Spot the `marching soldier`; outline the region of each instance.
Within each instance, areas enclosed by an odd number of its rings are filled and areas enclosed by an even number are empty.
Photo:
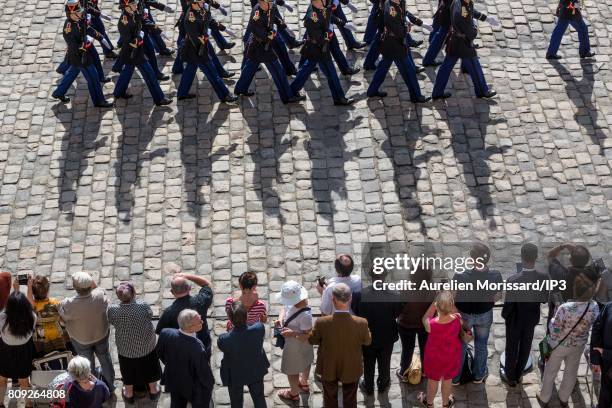
[[[329,39],[329,50],[331,55],[342,75],[347,76],[351,76],[360,72],[360,68],[355,66],[351,66],[341,48],[337,36],[332,34]],[[341,34],[347,31],[352,37],[352,32],[349,28],[350,25],[343,14],[344,19],[338,16],[337,12],[340,8],[336,7],[340,4],[338,0],[324,0],[324,5],[331,15],[330,19],[329,32],[335,34],[335,30],[337,27]],[[305,61],[304,55],[301,55],[298,66],[301,68]]]
[[[550,60],[554,60],[561,59],[561,56],[557,54],[559,48],[563,37],[569,24],[578,32],[579,46],[579,54],[582,59],[594,57],[595,53],[590,50],[590,45],[588,29],[582,16],[580,9],[579,0],[560,0],[559,4],[556,10],[557,22],[552,34],[549,46],[547,51],[546,58]]]
[[[437,66],[442,64],[442,62],[436,60],[437,55],[440,53],[448,34],[451,24],[450,8],[451,6],[452,0],[439,0],[437,11],[435,12],[433,20],[433,30],[429,37],[429,46],[423,58],[422,63],[423,66]],[[499,26],[499,21],[492,16],[489,16],[474,9],[473,14],[474,18],[480,21],[485,21],[494,26]],[[462,70],[467,70],[462,67]]]
[[[259,0],[259,3],[252,10],[247,30],[251,32],[246,46],[245,55],[245,61],[241,75],[236,85],[235,90],[235,95],[251,96],[255,94],[248,89],[261,63],[265,64],[274,81],[282,101],[285,104],[299,101],[306,98],[302,96],[294,95],[290,88],[284,69],[280,64],[272,44],[277,35],[277,31],[274,28],[274,22],[275,18],[272,0]]]
[[[191,0],[181,0],[182,13],[177,24],[179,28],[179,34],[177,38],[177,50],[178,50],[172,69],[172,74],[179,74],[183,73],[184,67],[184,62],[181,56],[182,52],[181,50],[185,42],[185,16],[188,14],[191,7]],[[214,49],[210,41],[207,44],[207,48],[210,59],[219,76],[222,78],[228,78],[232,77],[236,74],[226,71],[218,58]],[[205,0],[203,7],[209,15],[212,7],[224,10],[220,5],[220,4],[213,0]],[[209,28],[214,38],[217,31],[223,31],[226,29],[224,25],[215,21],[215,23]]]
[[[145,0],[140,0],[137,3],[137,11],[140,27],[143,34],[142,39],[142,46],[144,54],[150,65],[156,77],[160,81],[165,81],[169,79],[169,76],[163,73],[159,66],[155,52],[154,42],[151,37],[156,34],[161,35],[161,30],[151,18],[148,10],[145,6]],[[118,73],[122,72],[124,64],[124,59],[118,59],[112,67],[112,71]],[[126,4],[125,0],[120,0],[120,10],[124,8]],[[124,40],[121,36],[118,43],[123,44]]]
[[[126,91],[136,66],[138,68],[153,98],[154,102],[157,106],[168,105],[173,101],[166,98],[160,87],[157,77],[151,66],[145,57],[144,52],[144,34],[141,30],[143,24],[142,19],[144,17],[136,13],[138,7],[137,0],[124,0],[124,8],[118,24],[119,33],[123,41],[123,45],[119,57],[123,64],[123,68],[115,87],[114,94],[115,98],[129,99],[133,96]]]
[[[52,94],[52,97],[65,103],[71,100],[64,95],[80,72],[85,78],[88,84],[89,92],[95,107],[111,107],[112,103],[106,100],[103,94],[102,87],[98,73],[95,67],[92,55],[88,50],[93,47],[92,39],[91,33],[96,39],[102,36],[86,24],[85,11],[78,0],[68,0],[65,7],[67,18],[63,27],[63,36],[68,48],[66,57],[69,67],[57,88]]]
[[[210,10],[204,7],[204,0],[191,0],[190,8],[187,11],[184,20],[185,37],[181,52],[182,60],[186,62],[177,93],[178,100],[195,98],[196,95],[189,92],[198,67],[202,70],[213,87],[217,95],[223,103],[233,102],[237,100],[236,96],[231,94],[219,76],[214,66],[212,65],[208,47],[210,46],[208,32],[209,26],[214,26],[218,23],[211,18]]]
[[[473,42],[477,35],[478,30],[474,22],[473,0],[453,0],[450,10],[451,28],[446,48],[446,56],[437,74],[433,90],[432,98],[435,100],[448,98],[452,95],[445,91],[446,86],[453,68],[459,58],[462,60],[462,65],[468,72],[474,85],[476,96],[480,98],[490,98],[496,95],[496,92],[488,88]]]
[[[270,3],[270,10],[272,20],[271,27],[276,26],[276,31],[277,35],[271,40],[270,45],[287,75],[295,75],[297,71],[288,53],[287,45],[293,48],[304,44],[300,41],[297,41],[293,35],[289,30],[277,6],[281,4],[285,5],[284,0],[277,0]],[[244,49],[246,51],[248,43],[251,37],[251,28],[248,24],[243,36]],[[259,0],[251,0],[251,4],[253,8],[257,7]],[[244,56],[241,69],[244,69],[246,58]]]
[[[364,60],[364,70],[372,70],[376,69],[376,63],[381,52],[381,39],[385,31],[385,25],[384,23],[386,6],[382,5],[381,14],[379,17],[379,24],[377,33],[376,33]],[[405,0],[400,0],[400,8],[405,11],[405,16],[411,24],[424,28],[427,30],[431,31],[432,27],[425,23],[419,18],[415,16],[406,9]],[[410,48],[413,47],[417,47],[422,44],[422,41],[414,41],[410,35],[409,27],[404,19],[404,24],[406,28],[406,37],[405,44],[408,48],[407,52],[411,59]],[[424,68],[417,68],[417,73],[421,72]]]
[[[353,103],[355,99],[346,98],[331,58],[329,46],[331,38],[335,34],[330,29],[330,21],[333,17],[330,8],[325,6],[321,0],[311,0],[311,4],[308,9],[304,21],[304,25],[306,29],[306,41],[301,50],[301,54],[305,59],[304,63],[300,68],[291,86],[293,93],[297,95],[304,85],[307,80],[318,65],[325,75],[327,79],[334,101],[334,105],[349,105]]]
[[[384,9],[384,28],[381,40],[381,49],[383,57],[376,69],[376,71],[367,92],[368,97],[385,97],[388,93],[379,91],[380,87],[384,81],[392,63],[396,65],[409,90],[411,101],[415,103],[424,103],[431,99],[422,95],[420,89],[416,75],[416,67],[412,59],[407,42],[407,35],[408,29],[406,21],[406,16],[405,3],[398,0],[388,0]]]

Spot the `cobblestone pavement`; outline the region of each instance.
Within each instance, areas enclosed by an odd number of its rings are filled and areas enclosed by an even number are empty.
[[[67,107],[49,98],[58,77],[54,71],[65,53],[60,27],[64,17],[62,1],[42,0],[34,3],[0,0],[0,126],[0,257],[4,266],[51,276],[54,296],[69,294],[67,277],[76,270],[91,271],[107,290],[117,281],[130,278],[157,313],[172,300],[165,278],[174,268],[211,277],[216,293],[212,316],[223,316],[223,301],[235,288],[235,277],[248,269],[258,271],[265,300],[289,277],[305,283],[316,307],[315,276],[331,276],[336,252],[358,253],[364,241],[505,239],[512,242],[575,239],[597,244],[612,238],[612,175],[612,117],[610,59],[612,0],[583,2],[597,61],[583,64],[578,58],[576,32],[566,36],[561,51],[567,57],[552,65],[543,58],[553,25],[554,0],[478,1],[477,8],[501,19],[500,29],[480,22],[479,53],[486,77],[500,96],[490,101],[474,99],[469,79],[457,69],[451,79],[453,97],[445,101],[415,107],[395,69],[383,87],[390,95],[382,101],[364,98],[371,72],[341,79],[348,95],[359,99],[352,108],[334,108],[324,78],[315,74],[306,87],[308,102],[285,107],[280,101],[265,70],[256,75],[256,95],[232,106],[220,105],[207,81],[200,78],[197,101],[175,102],[167,109],[156,108],[138,75],[131,83],[132,99],[109,111],[92,107],[82,78]],[[497,378],[498,357],[504,346],[504,328],[498,310],[490,342],[490,376],[486,384],[456,388],[457,406],[536,406],[538,373],[529,374],[522,390],[508,391]],[[371,403],[414,406],[418,387],[400,387],[395,378],[390,392]],[[270,405],[283,406],[273,391],[287,383],[279,371],[280,355],[267,344],[274,366],[265,383]],[[231,15],[219,19],[239,33],[244,29],[250,5],[223,0]],[[230,71],[240,70],[242,44],[221,57]],[[408,1],[409,9],[430,20],[437,3]],[[359,12],[348,14],[362,34],[368,14],[366,0],[358,0]],[[583,374],[572,402],[577,406],[588,405],[587,378]],[[173,40],[176,36],[173,26],[178,16],[156,12],[156,18]],[[115,18],[107,27],[116,41],[118,10],[108,2],[101,6]],[[435,71],[429,68],[419,79],[425,94],[430,94]],[[283,13],[293,32],[303,32],[298,13]],[[228,393],[218,383],[214,400],[220,405],[228,405]],[[320,390],[316,386],[308,404],[314,408],[323,405]],[[161,85],[166,94],[175,95],[178,76]],[[348,52],[349,59],[361,64],[364,52]],[[215,334],[223,333],[224,321],[213,322]],[[170,73],[171,59],[161,59],[165,72]],[[217,376],[221,355],[212,356]],[[308,2],[300,0],[297,8],[303,13]],[[111,95],[113,83],[104,85],[105,94]],[[414,52],[418,64],[425,49]],[[113,62],[103,62],[107,72]],[[158,406],[170,406],[166,398]]]

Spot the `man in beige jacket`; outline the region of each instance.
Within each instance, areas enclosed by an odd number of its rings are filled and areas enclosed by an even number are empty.
[[[319,355],[317,365],[317,372],[321,375],[324,391],[324,408],[338,408],[338,382],[342,382],[343,408],[356,408],[358,381],[363,372],[362,355],[362,347],[371,344],[371,336],[366,319],[354,316],[350,313],[351,295],[351,289],[345,283],[338,283],[333,287],[332,298],[335,312],[331,315],[319,318],[316,322],[309,338],[309,344],[319,345]]]

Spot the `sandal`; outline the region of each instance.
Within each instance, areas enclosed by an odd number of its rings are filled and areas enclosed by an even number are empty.
[[[296,402],[300,400],[299,392],[297,395],[292,395],[290,389],[284,389],[286,390],[282,390],[278,391],[277,396],[283,400],[292,401]]]
[[[445,404],[441,405],[445,408],[449,408],[453,407],[455,403],[455,399],[453,395],[451,395],[453,394],[449,395],[449,399],[448,404],[444,405]]]
[[[310,392],[309,384],[307,383],[305,384],[299,383],[299,386],[302,392],[307,394],[311,393]]]
[[[428,404],[426,395],[424,392],[420,392],[417,397],[417,399],[424,407],[429,408],[433,408],[433,403],[429,403]]]

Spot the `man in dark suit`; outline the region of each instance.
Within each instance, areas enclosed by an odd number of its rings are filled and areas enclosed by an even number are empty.
[[[317,361],[317,372],[321,374],[324,391],[324,408],[338,408],[338,382],[342,382],[343,408],[357,408],[356,394],[357,390],[357,383],[363,371],[362,364],[362,347],[371,344],[372,339],[368,326],[368,322],[363,318],[351,315],[350,311],[351,301],[351,289],[344,283],[339,283],[333,286],[332,297],[335,312],[331,315],[319,318],[316,322],[309,338],[309,344],[319,345],[319,357]]]
[[[535,328],[538,324],[540,319],[540,304],[548,302],[548,292],[544,290],[517,291],[507,291],[504,305],[502,311],[502,316],[505,320],[506,328],[506,341],[504,375],[502,378],[509,386],[514,387],[520,382],[529,357]],[[521,249],[521,268],[519,272],[509,277],[507,282],[512,284],[533,283],[548,280],[548,276],[535,270],[535,264],[538,254],[538,247],[531,243],[525,243]]]
[[[171,408],[186,408],[189,401],[192,408],[209,408],[214,384],[214,379],[209,362],[209,357],[202,342],[196,337],[196,333],[202,330],[203,324],[202,318],[196,310],[186,309],[179,313],[178,317],[179,329],[166,328],[162,330],[159,336],[157,346],[157,352],[160,359],[165,366],[162,378],[162,382],[171,395]]]
[[[373,283],[353,296],[352,309],[356,315],[366,319],[371,333],[372,341],[370,345],[363,347],[364,371],[364,378],[359,382],[359,387],[366,395],[372,395],[374,391],[374,378],[376,365],[378,361],[378,378],[376,382],[379,394],[385,391],[390,387],[390,366],[394,343],[399,339],[398,328],[396,319],[401,313],[403,306],[397,293],[386,290],[374,290],[374,282],[384,282],[384,275],[371,273]]]
[[[265,329],[261,321],[247,327],[247,310],[241,302],[234,302],[231,307],[228,316],[234,327],[230,332],[221,335],[218,339],[218,347],[224,354],[221,364],[221,378],[223,383],[228,389],[232,408],[243,408],[243,387],[247,385],[255,408],[266,408],[263,380],[270,365],[267,357],[263,348],[263,343],[265,335]]]

